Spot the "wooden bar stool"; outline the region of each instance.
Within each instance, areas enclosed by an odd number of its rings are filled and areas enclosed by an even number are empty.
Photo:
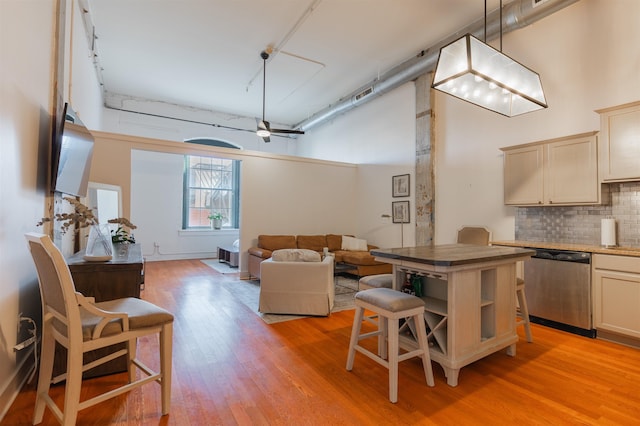
[[[429,386],[434,386],[434,381],[426,334],[424,319],[424,303],[421,298],[387,288],[378,288],[358,292],[355,296],[355,302],[356,308],[352,330],[346,367],[348,371],[352,371],[356,350],[375,361],[389,370],[389,398],[392,403],[398,402],[398,363],[407,359],[418,356],[422,358],[426,381]],[[405,319],[414,321],[417,336],[418,348],[401,354],[399,346],[399,319]],[[360,334],[365,309],[376,313],[378,317],[378,331]],[[359,341],[371,337],[378,337],[380,355],[378,355],[359,345]],[[381,341],[385,347],[380,352]],[[383,343],[388,339],[388,347]]]
[[[527,342],[533,342],[532,334],[530,325],[528,309],[525,294],[525,283],[523,279],[517,277],[516,293],[518,304],[516,326],[524,325],[526,337]]]

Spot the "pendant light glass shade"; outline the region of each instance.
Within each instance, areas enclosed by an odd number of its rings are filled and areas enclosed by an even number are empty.
[[[546,101],[539,75],[533,71],[469,34],[466,35],[442,48],[439,57],[434,76],[433,88],[506,116],[510,117],[547,107]]]

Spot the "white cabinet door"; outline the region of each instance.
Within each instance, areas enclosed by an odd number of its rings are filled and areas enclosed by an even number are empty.
[[[640,339],[640,258],[620,256],[593,255],[594,327]]]
[[[617,107],[595,111],[601,114],[601,134],[600,167],[603,181],[619,181],[640,180],[640,102],[635,102]]]
[[[587,203],[598,203],[600,199],[600,186],[598,178],[597,155],[597,134],[584,134],[569,139],[547,144],[547,155],[545,163],[545,203],[550,204]]]
[[[508,205],[537,205],[543,203],[543,146],[530,146],[504,151],[504,203]]]

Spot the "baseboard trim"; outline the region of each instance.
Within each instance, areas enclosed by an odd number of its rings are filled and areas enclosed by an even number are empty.
[[[632,347],[640,350],[640,339],[612,332],[606,330],[598,329],[597,332],[597,338]]]
[[[28,352],[23,356],[22,360],[14,372],[14,374],[4,383],[0,392],[0,420],[3,419],[19,393],[25,384],[29,376],[35,367],[33,360],[33,354],[34,348],[33,346],[27,349]]]

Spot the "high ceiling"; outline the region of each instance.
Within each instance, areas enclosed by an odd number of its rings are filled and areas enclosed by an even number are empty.
[[[260,117],[262,113],[262,60],[259,53],[270,45],[275,49],[266,67],[266,119],[276,123],[294,125],[356,90],[385,72],[484,16],[484,2],[480,0],[88,0],[89,14],[95,27],[97,57],[106,93],[158,101],[249,117]],[[488,11],[498,8],[499,0],[488,0]]]

